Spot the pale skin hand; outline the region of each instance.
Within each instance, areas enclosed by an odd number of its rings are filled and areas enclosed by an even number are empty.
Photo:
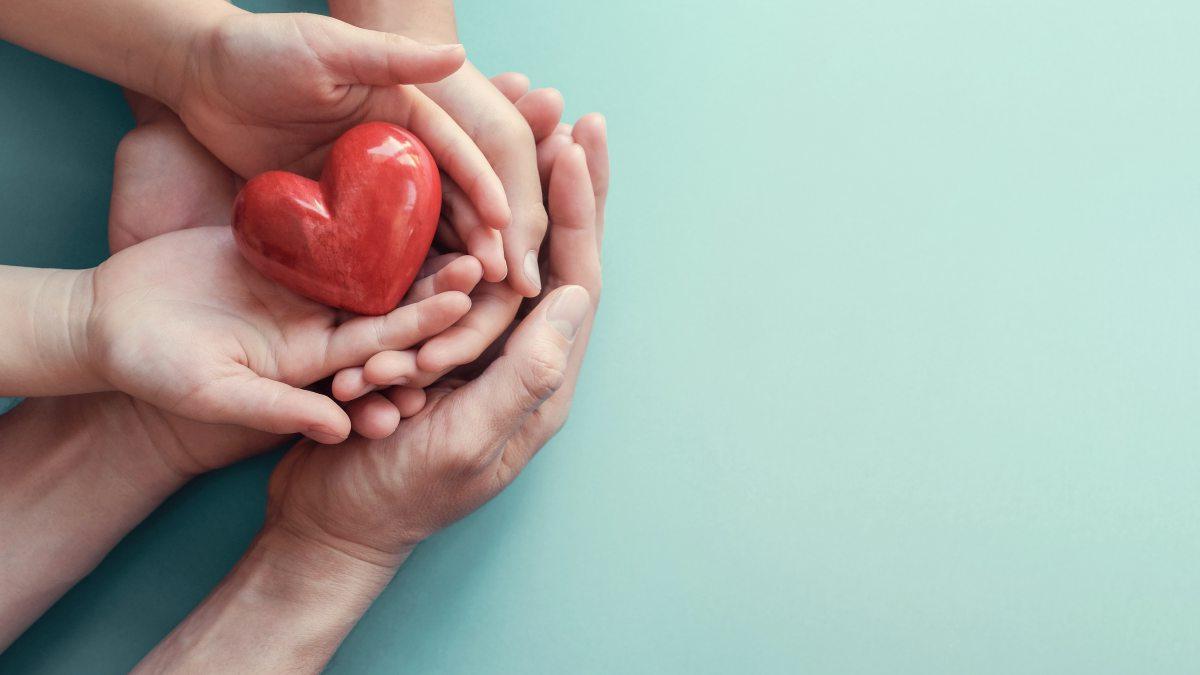
[[[445,112],[409,83],[436,81],[459,69],[466,57],[460,45],[424,45],[398,35],[361,29],[328,17],[302,14],[252,15],[219,0],[195,0],[184,5],[143,0],[99,0],[91,3],[68,0],[8,0],[0,5],[0,37],[114,81],[162,101],[179,114],[195,137],[224,163],[246,178],[270,169],[287,169],[314,176],[330,144],[349,128],[367,120],[383,120],[407,127],[426,143],[441,168],[465,191],[487,227],[505,227],[511,216],[501,182],[475,143]]]
[[[456,232],[469,251],[483,262],[485,281],[496,282],[506,278],[516,292],[525,297],[536,297],[540,291],[542,281],[538,266],[538,253],[546,228],[546,218],[536,161],[535,138],[519,109],[472,65],[468,63],[441,81],[420,84],[421,91],[444,110],[469,134],[494,168],[503,184],[513,220],[501,239],[484,227],[488,224],[486,214],[450,194],[447,198]],[[361,27],[395,32],[423,41],[458,42],[452,0],[331,0],[329,4],[332,16]],[[554,101],[561,116],[562,100],[556,91],[548,90],[542,95]],[[469,185],[450,175],[459,186]]]
[[[87,323],[89,357],[112,387],[184,416],[204,422],[235,423],[275,433],[303,433],[321,442],[337,442],[349,435],[350,423],[343,410],[328,397],[301,389],[345,367],[360,363],[382,349],[409,347],[455,323],[471,306],[467,295],[450,291],[397,309],[382,317],[359,317],[339,324],[337,311],[301,297],[260,275],[241,258],[228,227],[205,227],[164,234],[122,251],[96,269],[92,284],[93,302]]]
[[[606,181],[608,164],[587,158],[581,146],[570,144],[555,157],[549,189],[551,235],[548,256],[548,295],[518,324],[499,355],[476,380],[433,388],[429,402],[419,414],[401,423],[400,433],[381,441],[355,439],[335,448],[304,443],[291,450],[271,477],[267,524],[243,559],[215,591],[138,666],[138,672],[165,672],[229,666],[255,672],[318,671],[419,540],[477,508],[509,484],[566,419],[600,293],[600,215]]]
[[[350,420],[330,398],[298,388],[365,360],[378,351],[412,346],[453,324],[469,310],[470,298],[461,292],[443,293],[379,317],[358,317],[339,324],[335,310],[300,297],[257,273],[239,254],[228,226],[196,228],[163,234],[120,251],[95,269],[78,271],[7,268],[0,269],[0,298],[23,319],[0,336],[0,392],[9,395],[51,395],[120,390],[179,415],[205,422],[238,424],[273,433],[303,433],[321,442],[338,442],[350,434]]]

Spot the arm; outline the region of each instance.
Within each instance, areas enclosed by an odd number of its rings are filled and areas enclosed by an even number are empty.
[[[0,4],[0,38],[167,102],[177,101],[179,74],[184,70],[192,39],[206,26],[225,16],[241,11],[221,0],[191,0],[185,3],[172,3],[153,0],[104,0],[84,2],[73,0],[7,0]]]
[[[268,524],[231,572],[191,615],[134,669],[136,673],[187,672],[318,672],[360,617],[391,578],[403,557],[383,565],[367,562],[328,547],[315,545],[284,528]]]
[[[142,425],[130,400],[117,393],[86,396],[27,400],[0,418],[0,466],[0,563],[0,651],[9,644],[66,591],[91,571],[115,544],[189,477],[182,468],[166,460],[170,437]]]
[[[448,115],[413,88],[395,85],[438,80],[459,68],[465,56],[460,45],[425,45],[397,36],[357,28],[331,18],[308,14],[251,14],[221,0],[192,0],[185,5],[154,0],[100,0],[92,3],[69,0],[13,0],[0,3],[0,37],[159,99],[182,117],[191,134],[220,160],[246,179],[270,169],[286,169],[316,175],[330,143],[351,127],[368,118],[405,125],[425,142],[445,171],[460,184],[471,186],[470,200],[488,226],[503,227],[511,218],[502,185],[482,153]]]

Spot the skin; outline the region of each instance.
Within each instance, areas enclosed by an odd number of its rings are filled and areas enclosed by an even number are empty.
[[[238,426],[199,423],[170,413],[123,393],[112,392],[89,395],[31,398],[0,418],[0,463],[7,468],[0,477],[0,570],[0,650],[10,643],[67,590],[92,570],[117,542],[171,494],[195,476],[289,442],[291,438]],[[139,125],[121,141],[116,155],[109,235],[114,254],[160,234],[226,222],[238,180],[190,136],[177,117],[161,104],[136,94],[129,97]],[[404,300],[409,305],[445,291],[470,292],[480,276],[479,264],[469,256],[451,254],[435,259]],[[388,392],[388,415],[415,415],[426,402],[423,390],[397,387]],[[387,435],[399,422],[386,417]],[[355,416],[357,402],[347,408]]]
[[[138,665],[137,672],[164,672],[235,668],[251,672],[318,671],[419,541],[477,508],[511,483],[539,449],[564,424],[590,333],[600,289],[600,213],[604,195],[595,189],[608,166],[587,158],[582,147],[572,143],[557,153],[549,180],[551,235],[547,261],[547,295],[514,328],[500,353],[474,380],[447,382],[431,389],[427,405],[418,414],[401,422],[400,432],[380,442],[357,438],[334,448],[305,442],[290,450],[271,477],[266,524],[246,555],[205,601]]]
[[[166,233],[122,250],[96,268],[80,271],[0,269],[0,297],[30,318],[0,336],[0,353],[20,358],[6,358],[0,370],[5,395],[51,395],[120,390],[179,415],[205,422],[238,424],[273,433],[304,433],[321,442],[338,442],[350,434],[350,421],[342,409],[327,397],[301,388],[346,367],[361,363],[380,350],[409,347],[449,327],[466,313],[471,303],[465,293],[450,291],[401,307],[382,317],[358,317],[339,324],[337,311],[301,297],[261,276],[239,255],[228,226],[206,226]]]
[[[194,0],[185,4],[135,0],[104,0],[82,3],[71,0],[13,0],[0,4],[0,37],[154,97],[178,114],[194,137],[224,164],[246,179],[269,169],[284,169],[315,176],[331,143],[347,129],[366,120],[384,120],[408,128],[424,141],[444,171],[462,188],[487,227],[504,227],[512,218],[501,182],[473,140],[437,105],[408,83],[437,81],[460,68],[466,55],[460,45],[424,45],[398,35],[360,29],[332,18],[305,14],[250,14],[219,0]]]
[[[418,85],[421,91],[450,115],[469,134],[495,170],[504,187],[513,220],[502,240],[482,227],[486,222],[468,201],[449,194],[447,201],[465,246],[483,263],[486,281],[497,282],[507,277],[510,288],[523,297],[536,297],[541,290],[542,279],[538,267],[538,252],[548,224],[535,153],[539,128],[529,123],[529,114],[504,95],[473,65],[469,63],[445,78]],[[330,0],[330,14],[356,26],[399,33],[423,42],[458,42],[453,0]],[[558,91],[546,90],[540,96],[545,100],[529,102],[539,109],[549,108],[556,122],[564,105]],[[492,339],[512,319],[512,313],[497,324]]]
[[[129,98],[139,124],[118,146],[109,235],[115,249],[177,228],[227,224],[230,205],[241,181],[187,133],[180,121],[169,109],[150,98],[130,93]],[[415,283],[405,302],[421,300],[437,292],[471,292],[471,309],[455,326],[425,342],[419,349],[389,352],[389,359],[404,365],[403,371],[390,370],[388,379],[377,385],[365,383],[361,366],[344,369],[333,380],[333,394],[344,402],[355,431],[369,438],[381,438],[393,433],[403,413],[419,408],[424,396],[418,391],[449,371],[479,356],[507,326],[493,327],[496,322],[509,322],[521,300],[506,283],[479,283],[478,267],[469,256],[449,254],[432,259],[422,274],[437,271],[436,277]],[[544,90],[522,91],[515,98],[522,99],[531,124],[546,130],[558,122],[556,107],[537,105],[546,99]],[[427,350],[434,354],[436,370],[422,370],[418,365]],[[529,82],[522,75],[500,75],[498,81],[515,80]]]
[[[368,393],[400,381],[406,384],[427,385],[431,378],[439,378],[464,364],[478,363],[481,356],[493,355],[498,343],[492,336],[495,324],[512,309],[508,303],[521,303],[503,284],[482,283],[472,295],[473,306],[470,312],[453,327],[426,342],[414,360],[409,354],[382,352],[371,358],[363,368],[340,372],[335,378],[333,395],[340,400],[374,399],[372,406],[354,420],[355,428],[368,426],[382,432],[395,417],[376,393]],[[608,158],[605,121],[598,113],[584,116],[574,126],[559,124],[554,106],[536,106],[540,90],[528,91],[529,79],[520,74],[506,73],[493,78],[497,87],[519,104],[530,116],[530,126],[543,135],[538,145],[538,162],[544,175],[549,176],[549,168],[561,150],[575,143],[584,148],[593,178],[602,228],[604,196],[608,189]],[[466,374],[474,374],[478,368],[467,368]],[[504,334],[510,326],[506,325],[499,331]]]

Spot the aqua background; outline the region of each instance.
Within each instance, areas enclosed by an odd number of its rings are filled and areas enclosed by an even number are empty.
[[[484,71],[521,70],[564,91],[571,117],[596,109],[608,114],[614,169],[606,248],[605,306],[570,423],[514,487],[478,513],[423,545],[349,638],[330,666],[334,673],[1182,673],[1200,670],[1200,425],[1195,417],[1200,396],[1200,226],[1200,4],[1186,0],[724,2],[460,2],[463,39]],[[277,456],[266,456],[205,477],[176,495],[2,657],[0,673],[70,673],[126,671],[196,604],[236,560],[261,521],[264,482]],[[112,151],[130,121],[116,88],[8,45],[0,50],[0,263],[84,267],[102,259]]]

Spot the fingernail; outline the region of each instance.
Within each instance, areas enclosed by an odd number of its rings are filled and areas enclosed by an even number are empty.
[[[430,47],[432,51],[439,52],[450,52],[463,49],[463,45],[460,43],[451,43],[453,44],[431,45]]]
[[[590,309],[590,299],[587,292],[583,288],[576,286],[570,286],[560,292],[547,312],[547,321],[568,340],[573,340],[586,317]]]
[[[539,270],[536,251],[530,250],[526,255],[524,259],[524,273],[528,280],[536,289],[541,290],[541,285],[540,272]]]
[[[315,425],[308,428],[305,435],[320,443],[327,444],[333,444],[341,442],[344,438],[327,427],[320,425]]]

